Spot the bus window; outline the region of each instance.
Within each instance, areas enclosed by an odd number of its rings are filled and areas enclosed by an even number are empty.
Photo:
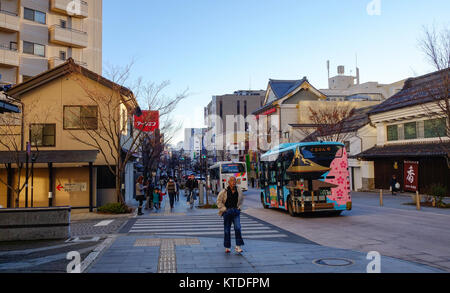
[[[239,173],[243,173],[245,172],[245,168],[243,164],[233,164],[229,163],[231,164],[223,164],[222,167],[222,174],[229,174],[233,173],[234,174]]]
[[[334,145],[330,145],[326,146],[309,146],[303,147],[301,148],[301,152],[304,158],[307,159],[319,159],[339,158],[343,156],[342,146]]]
[[[277,184],[277,166],[275,162],[270,162],[269,165],[269,184]]]

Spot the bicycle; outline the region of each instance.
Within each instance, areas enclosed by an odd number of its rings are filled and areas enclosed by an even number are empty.
[[[195,201],[195,190],[190,190],[189,195],[189,200],[190,208],[193,209]]]

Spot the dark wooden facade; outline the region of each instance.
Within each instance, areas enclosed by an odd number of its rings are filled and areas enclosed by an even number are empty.
[[[447,187],[448,194],[450,195],[450,170],[444,157],[401,157],[397,158],[380,158],[374,159],[375,175],[375,189],[390,189],[390,181],[393,175],[395,174],[403,189],[404,181],[404,161],[419,161],[419,192],[424,193],[433,184],[437,183]],[[393,168],[397,162],[397,169]]]

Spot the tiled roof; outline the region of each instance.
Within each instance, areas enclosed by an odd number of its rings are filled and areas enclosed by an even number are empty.
[[[357,155],[356,158],[367,159],[371,159],[391,157],[430,157],[445,156],[450,154],[450,142],[443,143],[411,143],[399,144],[383,146],[376,146]]]
[[[305,82],[307,79],[305,76],[303,79],[299,80],[275,80],[269,79],[269,84],[277,99],[280,99],[284,97],[293,91]]]
[[[401,91],[374,108],[369,114],[375,114],[394,110],[406,107],[432,102],[438,95],[442,91],[442,80],[446,78],[448,82],[450,69],[446,69],[415,78],[408,79],[405,83],[404,87]]]

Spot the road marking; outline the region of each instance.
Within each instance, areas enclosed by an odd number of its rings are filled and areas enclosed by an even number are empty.
[[[105,220],[103,221],[102,221],[98,223],[95,225],[93,226],[96,227],[100,227],[107,226],[113,222],[115,221],[113,220]]]
[[[98,256],[106,249],[110,247],[117,237],[117,235],[112,235],[107,238],[98,246],[85,258],[81,264],[81,273],[85,272]]]
[[[159,246],[160,248],[157,273],[177,273],[176,256],[176,252],[175,247],[178,246],[199,245],[200,241],[196,238],[185,238],[181,239],[137,239],[134,245],[136,247],[155,247]]]

